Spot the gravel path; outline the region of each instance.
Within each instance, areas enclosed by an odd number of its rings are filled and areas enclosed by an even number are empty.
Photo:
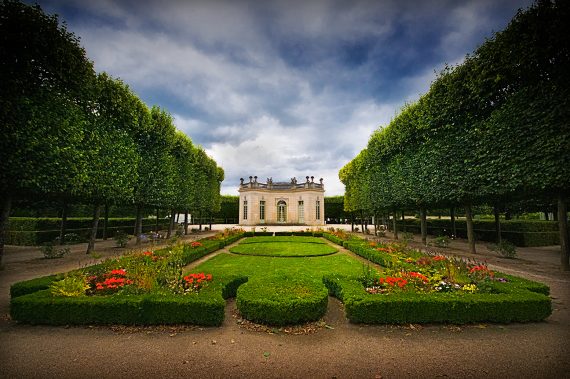
[[[570,330],[569,290],[570,273],[559,272],[557,247],[519,249],[520,260],[501,259],[487,250],[484,245],[478,245],[478,259],[487,261],[491,267],[546,283],[551,286],[554,312],[545,322],[525,324],[480,324],[464,326],[442,325],[370,326],[347,323],[341,303],[331,297],[328,312],[318,328],[309,328],[308,334],[293,335],[286,330],[257,329],[245,326],[236,315],[234,301],[228,301],[225,323],[220,327],[204,328],[188,326],[126,327],[93,326],[89,327],[62,327],[19,325],[7,317],[9,306],[9,286],[17,281],[67,270],[92,263],[94,259],[85,257],[83,248],[79,245],[70,256],[56,260],[42,260],[38,249],[9,247],[6,256],[6,269],[0,273],[0,368],[1,378],[107,378],[124,376],[154,378],[204,377],[305,378],[433,378],[442,377],[465,378],[570,378],[569,342]],[[468,256],[466,241],[453,241],[445,253]],[[96,245],[102,258],[122,253],[108,242]]]

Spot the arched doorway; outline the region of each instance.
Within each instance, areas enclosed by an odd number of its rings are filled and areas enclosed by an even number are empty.
[[[285,223],[287,220],[287,205],[285,201],[284,200],[280,200],[277,204],[277,222],[281,223]]]

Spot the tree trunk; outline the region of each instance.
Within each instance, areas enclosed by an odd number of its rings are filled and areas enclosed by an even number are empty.
[[[378,228],[377,229],[378,220],[376,212],[373,217],[374,225],[374,235],[377,236],[377,230]]]
[[[97,233],[99,219],[101,206],[98,202],[95,206],[94,208],[93,219],[92,227],[87,249],[86,254],[89,254],[93,252],[95,246],[95,242]]]
[[[405,211],[403,210],[401,211],[403,226],[402,231],[405,232],[406,232],[406,228],[405,215]]]
[[[156,233],[158,233],[160,227],[159,220],[159,208],[156,208],[156,226],[155,224]]]
[[[354,218],[352,212],[350,216],[351,220],[351,232],[354,232]]]
[[[202,231],[202,211],[200,211],[199,214],[199,231]]]
[[[209,230],[212,231],[212,227],[213,217],[210,213],[209,220]]]
[[[457,238],[455,213],[455,207],[451,207],[450,210],[451,223],[452,233],[452,238]]]
[[[395,240],[397,240],[399,239],[398,235],[397,222],[397,214],[395,210],[393,213],[393,235]]]
[[[547,211],[542,212],[544,213],[545,221],[549,221],[549,212]]]
[[[4,255],[4,248],[5,236],[6,236],[9,219],[9,215],[11,210],[12,200],[12,195],[6,195],[3,200],[1,204],[0,215],[0,269],[4,267],[4,261],[3,263]]]
[[[167,238],[169,238],[171,237],[174,226],[175,220],[175,210],[172,209],[171,212],[170,218],[169,225],[167,233]]]
[[[106,202],[104,206],[104,222],[102,239],[105,240],[107,240],[108,236],[107,237],[108,228],[109,210],[109,206],[107,202]]]
[[[184,235],[187,235],[188,233],[188,210],[186,210],[184,216]]]
[[[497,204],[494,204],[494,213],[495,225],[496,237],[496,241],[499,245],[502,242],[501,231],[499,208]]]
[[[558,220],[560,237],[561,253],[561,269],[565,271],[570,271],[570,238],[568,232],[567,207],[564,197],[560,194],[558,198]]]
[[[65,200],[62,205],[62,210],[60,228],[59,244],[64,246],[65,240],[66,229],[67,217],[67,203]]]
[[[426,210],[423,206],[420,210],[421,231],[421,236],[422,242],[424,246],[427,246],[427,214]]]
[[[135,231],[134,233],[136,237],[136,245],[140,245],[141,243],[142,227],[142,216],[143,208],[141,204],[137,204],[136,214]]]
[[[465,207],[466,220],[467,230],[467,235],[470,253],[476,254],[475,238],[474,233],[473,218],[471,204],[467,204]]]

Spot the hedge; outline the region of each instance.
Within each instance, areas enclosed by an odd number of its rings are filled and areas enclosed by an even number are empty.
[[[43,243],[52,241],[59,236],[61,218],[42,218],[20,217],[11,217],[9,220],[5,243],[11,245],[39,245]],[[92,218],[69,218],[66,225],[66,233],[75,233],[79,235],[82,240],[87,240],[91,232]],[[110,218],[107,228],[107,235],[110,237],[114,236],[118,231],[122,231],[128,234],[132,234],[135,222],[135,218]],[[148,232],[156,229],[156,219],[143,219],[143,232]],[[98,230],[97,238],[101,238],[103,233],[103,223],[101,219]],[[168,220],[160,220],[159,224],[159,228],[163,229],[168,227]]]
[[[338,245],[343,246],[343,240],[340,238],[332,234],[328,233],[323,233],[323,237],[329,240]]]
[[[501,234],[502,238],[511,242],[517,246],[526,247],[555,245],[559,244],[559,240],[558,223],[554,221],[516,220],[505,220],[501,222]],[[477,239],[483,241],[496,242],[496,236],[494,220],[474,220],[474,231]],[[452,228],[451,220],[445,219],[427,219],[427,233],[434,235],[451,235]],[[420,233],[420,220],[412,219],[405,220],[405,230],[409,232]],[[466,238],[467,236],[465,220],[455,220],[457,237]],[[398,227],[400,231],[404,229],[404,222],[398,221]]]
[[[64,274],[57,274],[16,283],[11,286],[11,315],[14,320],[25,323],[62,325],[67,324],[165,324],[186,323],[209,326],[221,325],[224,318],[225,299],[236,296],[237,288],[248,280],[244,276],[224,278],[201,290],[198,294],[180,295],[165,293],[158,294],[128,295],[117,294],[108,296],[57,297],[51,294],[49,287],[53,282],[64,278]],[[182,260],[185,265],[222,247],[233,240],[239,239],[243,235],[236,235],[223,240],[206,239],[200,240],[202,246],[193,248],[189,245],[183,245]]]
[[[306,278],[299,279],[295,277],[279,276],[270,276],[248,281],[237,290],[236,303],[241,315],[246,319],[254,322],[272,325],[282,325],[295,324],[318,320],[326,313],[328,301],[328,292],[321,282]]]
[[[543,293],[532,292],[533,287],[515,286],[509,288],[508,282],[505,286],[496,286],[500,293],[459,294],[453,293],[434,293],[426,294],[407,292],[378,295],[368,294],[361,283],[354,278],[345,278],[330,276],[324,276],[323,281],[331,296],[336,297],[344,303],[347,318],[354,323],[380,324],[387,323],[395,324],[414,323],[453,323],[460,324],[480,322],[497,322],[501,323],[518,322],[534,322],[544,320],[552,313],[551,302],[550,298]]]

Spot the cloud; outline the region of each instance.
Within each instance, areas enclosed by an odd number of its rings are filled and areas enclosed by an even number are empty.
[[[173,113],[177,127],[205,149],[225,170],[226,178],[221,192],[235,194],[240,177],[254,175],[282,180],[309,175],[324,178],[328,196],[342,194],[344,189],[338,178],[338,170],[364,148],[372,131],[388,124],[406,102],[415,101],[429,86],[445,63],[457,63],[495,30],[502,29],[518,8],[526,6],[533,0],[475,0],[459,2],[452,0],[434,0],[421,2],[360,0],[348,2],[331,0],[229,1],[181,1],[125,0],[121,1],[45,0],[40,2],[49,13],[60,13],[72,32],[79,36],[96,69],[121,78],[149,105],[156,104]]]

